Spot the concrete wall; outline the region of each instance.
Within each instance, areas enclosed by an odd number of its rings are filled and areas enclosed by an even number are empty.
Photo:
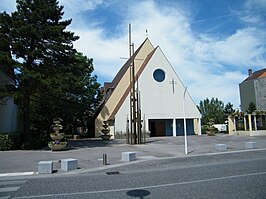
[[[14,102],[13,98],[7,98],[0,102],[0,132],[18,132],[19,130],[19,124],[18,113],[18,109],[17,105],[14,104]]]
[[[250,103],[253,102],[256,104],[256,98],[254,85],[254,81],[246,81],[248,82],[243,82],[239,85],[240,93],[241,106],[241,110],[245,113],[248,108]]]

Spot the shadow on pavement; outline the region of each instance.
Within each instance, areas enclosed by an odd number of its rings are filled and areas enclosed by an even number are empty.
[[[100,139],[81,139],[77,140],[69,140],[66,150],[76,149],[85,148],[105,147],[109,147],[116,144],[121,144],[125,143],[125,140],[114,140],[104,141]]]
[[[127,196],[128,195],[132,197],[136,197],[137,199],[137,197],[141,199],[144,199],[144,197],[150,195],[150,192],[146,190],[138,189],[134,190],[131,190],[127,192]]]

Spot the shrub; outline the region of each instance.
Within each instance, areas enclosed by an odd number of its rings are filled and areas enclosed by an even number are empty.
[[[37,149],[41,148],[41,144],[39,140],[34,138],[30,138],[26,139],[23,143],[21,147],[23,150]]]
[[[19,133],[9,133],[8,136],[9,140],[10,138],[12,142],[12,146],[11,149],[14,150],[21,149],[21,134]]]
[[[26,138],[26,139],[22,144],[21,149],[26,150],[36,149],[40,149],[46,146],[47,146],[48,140],[49,140],[48,137],[48,133],[42,133],[40,134],[35,134],[31,136],[33,137]]]
[[[0,134],[0,150],[3,151],[9,150],[12,149],[12,148],[14,144],[14,142],[11,142],[13,141],[9,138],[8,134]]]
[[[207,134],[208,128],[208,126],[207,125],[203,125],[202,128],[202,134]]]

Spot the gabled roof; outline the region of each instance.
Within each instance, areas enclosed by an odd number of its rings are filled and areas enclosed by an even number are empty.
[[[125,78],[128,78],[129,73],[129,69],[133,60],[137,60],[141,62],[138,62],[140,63],[135,65],[135,79],[137,80],[141,72],[144,68],[148,61],[147,59],[150,59],[151,54],[155,49],[147,37],[145,40],[138,48],[133,54],[121,68],[111,83],[105,84],[106,88],[105,89],[106,91],[102,106],[100,107],[104,107],[106,105],[109,109],[108,108],[109,114],[109,119],[114,117],[114,116],[117,112],[121,106],[123,102],[127,96],[130,90],[130,82],[125,83]],[[112,104],[111,106],[109,105]]]
[[[251,75],[244,80],[243,82],[249,81],[252,80],[259,79],[265,77],[266,77],[266,68],[258,71],[253,72],[252,75]]]
[[[131,60],[134,60],[136,56],[144,44],[148,39],[147,37],[142,44],[140,46],[134,53],[131,58],[129,58],[127,62],[124,64],[115,77],[112,82],[110,86],[111,88],[115,88],[121,79],[124,75],[127,70],[130,66],[131,62]]]
[[[147,37],[144,41],[134,53],[121,68],[114,78],[112,82],[110,83],[106,83],[106,87],[107,86],[109,87],[105,89],[109,92],[105,93],[105,98],[103,103],[104,103],[108,100],[111,95],[113,91],[116,87],[125,74],[129,67],[130,67],[132,60],[134,60],[143,46],[147,41],[147,39],[149,43],[150,42],[148,38]]]
[[[131,88],[130,89],[130,85],[129,85],[123,94],[123,95],[120,99],[110,116],[109,119],[110,120],[114,119],[114,117],[119,109],[120,109],[121,106],[125,100],[129,93]],[[147,64],[151,58],[158,47],[156,47],[146,58],[140,68],[137,72],[135,76],[135,80],[137,81],[140,76],[142,72],[145,68]]]

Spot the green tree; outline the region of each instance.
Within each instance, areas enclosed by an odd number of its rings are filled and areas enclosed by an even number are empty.
[[[256,106],[254,102],[250,102],[247,110],[246,111],[250,114],[254,112],[256,110]]]
[[[97,106],[101,97],[100,92],[100,84],[97,83],[97,77],[92,75],[93,70],[92,59],[89,59],[76,51],[73,47],[73,42],[79,38],[73,34],[75,33],[66,30],[67,26],[71,24],[71,20],[62,20],[63,14],[63,6],[60,7],[57,0],[17,0],[17,10],[9,15],[6,13],[0,13],[0,60],[1,70],[8,74],[15,82],[14,90],[14,95],[18,100],[21,109],[23,121],[23,132],[24,138],[31,134],[33,129],[47,129],[53,117],[62,116],[64,120],[70,123],[76,115],[83,114],[87,112],[93,112]],[[10,92],[6,94],[10,95]]]
[[[40,129],[46,131],[48,131],[51,124],[51,119],[60,116],[64,121],[65,131],[71,131],[75,124],[75,121],[78,120],[82,123],[82,126],[89,126],[93,121],[93,115],[97,108],[101,100],[102,96],[100,92],[100,85],[97,81],[97,77],[92,75],[93,70],[94,70],[92,62],[94,60],[88,58],[80,53],[76,53],[76,63],[75,67],[70,67],[74,70],[68,72],[69,74],[61,78],[57,81],[63,81],[54,89],[54,83],[55,79],[50,78],[44,81],[47,85],[39,88],[31,97],[31,106],[33,110],[32,120],[32,124],[35,129]]]
[[[234,107],[232,103],[228,102],[224,108],[224,112],[226,116],[227,116],[235,112],[235,111]]]
[[[202,125],[207,125],[210,120],[212,119],[214,123],[218,124],[219,123],[224,123],[225,119],[224,118],[224,103],[216,98],[215,99],[213,98],[210,100],[207,98],[202,101],[201,100],[198,106],[197,106],[199,110],[202,115]]]

